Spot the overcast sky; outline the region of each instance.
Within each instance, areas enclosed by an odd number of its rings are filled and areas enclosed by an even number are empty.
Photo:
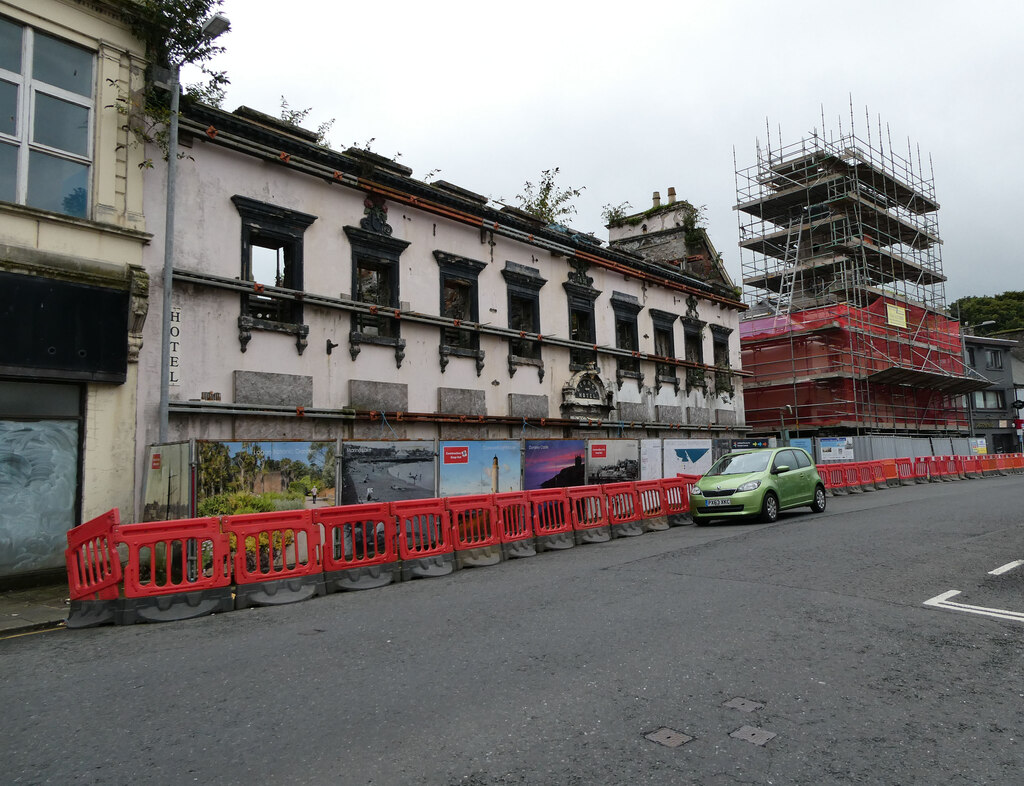
[[[305,127],[336,119],[328,140],[336,150],[373,140],[372,151],[399,158],[420,179],[437,168],[435,177],[510,203],[544,169],[561,167],[560,185],[585,187],[571,225],[606,240],[601,207],[628,202],[638,211],[650,207],[652,191],[675,187],[679,197],[707,207],[708,230],[737,284],[740,277],[733,150],[740,168],[756,163],[756,141],[772,133],[772,144],[796,142],[817,128],[849,131],[851,95],[858,135],[867,136],[866,108],[874,140],[880,116],[897,153],[920,149],[926,176],[934,169],[947,299],[1023,289],[1013,190],[1024,185],[1024,100],[1024,1],[864,0],[854,3],[719,0],[634,3],[578,2],[432,2],[344,3],[331,0],[225,0],[222,9],[233,25],[221,41],[228,51],[213,63],[231,76],[225,109],[246,105],[277,116],[282,94],[294,109],[312,108]]]

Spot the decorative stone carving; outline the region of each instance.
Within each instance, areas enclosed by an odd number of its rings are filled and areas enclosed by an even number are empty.
[[[368,194],[364,202],[364,217],[360,222],[360,227],[365,230],[388,236],[392,236],[393,228],[387,223],[388,209],[384,197],[377,194]]]
[[[614,406],[614,394],[596,372],[591,370],[577,371],[563,386],[561,410],[564,417],[577,417],[599,419],[607,419]]]

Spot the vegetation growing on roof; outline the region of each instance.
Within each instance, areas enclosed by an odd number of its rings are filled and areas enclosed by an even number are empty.
[[[292,109],[286,98],[282,94],[280,118],[283,122],[301,129],[304,120],[312,110],[311,106],[302,110]],[[319,124],[315,130],[317,144],[326,147],[330,147],[328,136],[337,119],[332,118]]]
[[[557,167],[543,171],[537,185],[529,181],[524,182],[523,193],[517,194],[518,208],[549,224],[561,223],[561,221],[577,213],[576,207],[571,204],[572,200],[580,196],[585,187],[574,188],[570,187],[560,188],[554,183],[561,169]]]

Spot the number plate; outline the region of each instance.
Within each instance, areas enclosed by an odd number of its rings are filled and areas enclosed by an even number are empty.
[[[712,507],[727,506],[731,505],[731,498],[714,498],[710,499],[705,499],[705,507]]]

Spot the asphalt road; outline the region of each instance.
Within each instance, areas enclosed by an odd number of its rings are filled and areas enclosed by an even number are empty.
[[[1022,782],[1024,722],[1024,566],[993,577],[988,572],[1024,557],[1024,476],[907,487],[829,500],[827,513],[786,512],[775,525],[689,526],[368,591],[327,596],[291,606],[234,612],[187,622],[44,633],[0,642],[0,701],[6,712],[0,743],[0,778],[4,783],[242,784],[668,784],[797,783],[1001,784]],[[1001,618],[954,606],[924,605],[954,589],[948,603],[1021,612]],[[646,738],[663,727],[666,741],[692,740],[672,748]]]

